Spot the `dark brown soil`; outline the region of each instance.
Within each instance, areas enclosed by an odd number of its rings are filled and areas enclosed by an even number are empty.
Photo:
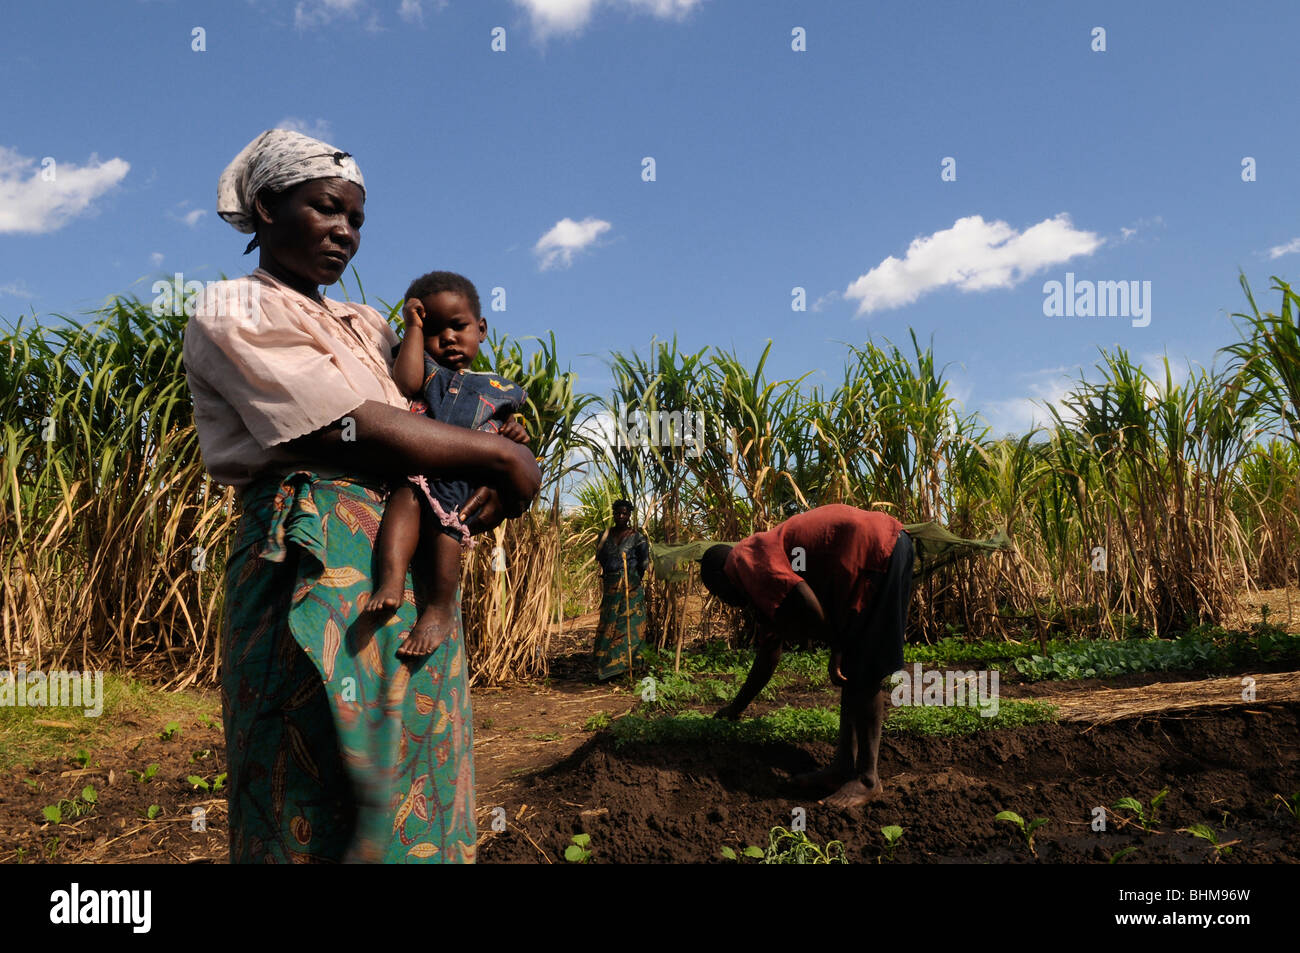
[[[484,823],[480,862],[563,862],[563,851],[574,833],[590,834],[591,862],[719,862],[721,847],[766,846],[772,826],[790,826],[794,808],[804,808],[808,834],[814,841],[842,840],[850,862],[874,862],[883,850],[882,825],[900,825],[905,831],[895,862],[1102,863],[1124,846],[1137,847],[1123,863],[1207,863],[1216,860],[1212,845],[1177,829],[1197,823],[1211,825],[1221,842],[1238,842],[1219,859],[1225,863],[1300,862],[1300,825],[1274,796],[1300,791],[1300,705],[1284,704],[1129,719],[1090,728],[1083,724],[1039,726],[952,738],[886,735],[881,754],[882,798],[856,813],[825,808],[791,787],[788,777],[828,762],[833,750],[826,743],[779,746],[632,746],[616,751],[607,735],[598,736],[555,767],[496,790],[511,824],[496,834]],[[1108,811],[1105,832],[1092,831],[1093,809],[1129,796],[1147,802],[1165,786],[1170,789],[1151,832],[1142,831],[1127,812]],[[1016,830],[992,819],[1002,809],[1049,821],[1035,835],[1035,859]]]
[[[204,724],[188,719],[174,736],[164,741],[157,730],[129,735],[125,732],[109,746],[90,749],[90,765],[84,768],[71,760],[47,760],[0,778],[0,860],[8,862],[47,861],[77,863],[193,863],[223,859],[227,848],[226,791],[213,789],[219,774],[225,772],[224,741],[219,722]],[[56,825],[45,819],[42,808],[62,802],[62,823]],[[93,810],[81,797],[87,785],[96,789]],[[133,770],[143,775],[151,764],[158,769],[149,781],[132,777]],[[207,791],[187,780],[191,776],[207,782]]]

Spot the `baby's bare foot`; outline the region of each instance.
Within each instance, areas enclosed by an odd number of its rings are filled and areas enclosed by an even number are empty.
[[[400,657],[416,657],[430,654],[445,642],[451,633],[453,619],[452,604],[429,604],[420,615],[408,636],[398,648],[396,654]]]
[[[404,600],[404,593],[404,581],[383,582],[371,593],[365,608],[366,613],[390,615],[398,609]]]

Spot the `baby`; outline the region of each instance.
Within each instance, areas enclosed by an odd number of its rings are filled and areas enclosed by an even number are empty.
[[[487,333],[477,292],[470,280],[452,272],[432,272],[414,281],[406,293],[403,311],[406,333],[395,349],[394,380],[406,398],[425,400],[429,417],[449,424],[496,433],[522,444],[530,439],[512,415],[523,406],[525,394],[517,384],[496,375],[469,370]],[[432,653],[449,636],[459,579],[461,549],[469,544],[470,534],[457,515],[475,488],[453,474],[414,476],[390,494],[381,524],[377,546],[380,556],[379,577],[365,611],[390,614],[403,602],[405,576],[420,539],[422,516],[424,533],[435,532],[433,547],[435,565],[429,599],[397,655],[411,658]]]

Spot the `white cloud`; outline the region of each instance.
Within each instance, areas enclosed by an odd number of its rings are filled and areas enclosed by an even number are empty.
[[[0,285],[0,296],[8,296],[29,299],[34,297],[34,294],[28,290],[24,281],[20,280]]]
[[[1063,367],[1041,369],[1027,374],[1029,395],[1000,400],[983,401],[977,411],[989,426],[995,439],[1011,434],[1020,436],[1037,427],[1051,426],[1055,421],[1047,406],[1054,405],[1068,423],[1076,416],[1062,405],[1062,400],[1077,384],[1077,375],[1072,375]]]
[[[295,7],[295,26],[300,29],[326,25],[342,16],[356,16],[363,4],[363,0],[301,0]]]
[[[187,209],[190,204],[188,200],[179,203],[167,213],[169,217],[186,225],[193,229],[208,212],[202,208]]]
[[[1079,416],[1074,409],[1066,407],[1063,402],[1066,395],[1081,388],[1080,379],[1094,383],[1101,382],[1101,372],[1096,368],[1070,370],[1063,366],[1037,370],[1020,375],[1026,382],[1027,394],[1007,399],[982,401],[977,410],[991,429],[995,438],[1011,434],[1019,436],[1036,427],[1052,427],[1055,421],[1047,407],[1054,406],[1067,424],[1076,422]],[[1165,390],[1164,353],[1149,352],[1137,356],[1136,362],[1140,364],[1147,377],[1142,390],[1149,401],[1159,400]],[[1185,359],[1180,361],[1170,358],[1170,374],[1172,386],[1177,388],[1188,384],[1195,367]]]
[[[0,233],[42,233],[56,230],[88,209],[93,201],[120,183],[130,169],[130,164],[118,157],[101,162],[93,153],[85,166],[80,166],[64,161],[41,165],[36,159],[24,157],[14,150],[0,145]],[[47,170],[53,174],[48,181]]]
[[[324,141],[331,141],[333,134],[331,123],[326,119],[318,118],[313,122],[290,116],[282,119],[275,124],[274,128],[286,129]]]
[[[425,2],[429,3],[436,12],[446,8],[449,0],[401,0],[398,11],[398,15],[403,21],[419,25],[423,25],[423,9]]]
[[[1018,232],[1004,221],[986,222],[979,215],[958,219],[951,228],[912,240],[904,260],[891,256],[851,283],[843,295],[858,300],[857,316],[909,304],[931,291],[951,285],[965,292],[1014,287],[1036,272],[1078,256],[1092,254],[1104,241],[1095,233],[1076,230],[1067,214],[1063,213]]]
[[[841,299],[841,294],[837,291],[833,290],[816,299],[809,309],[813,312],[821,312],[829,305]]]
[[[157,252],[153,252],[150,256],[151,265],[156,268],[161,266],[164,260],[164,256],[163,253]]]
[[[567,217],[557,222],[536,244],[533,250],[539,257],[540,270],[547,270],[556,266],[569,267],[575,255],[595,242],[597,238],[613,226],[608,222],[590,216],[578,223]]]
[[[1270,259],[1276,259],[1290,253],[1300,252],[1300,237],[1293,239],[1284,245],[1275,246],[1269,249],[1268,255]]]
[[[580,32],[592,18],[598,7],[617,8],[636,13],[646,13],[662,19],[675,18],[680,20],[704,0],[513,0],[528,12],[534,30],[542,37],[558,34]]]
[[[1131,226],[1121,226],[1120,231],[1120,237],[1116,240],[1116,244],[1123,244],[1130,241],[1141,232],[1150,231],[1158,227],[1162,228],[1164,224],[1162,216],[1155,216],[1143,217],[1133,222]]]

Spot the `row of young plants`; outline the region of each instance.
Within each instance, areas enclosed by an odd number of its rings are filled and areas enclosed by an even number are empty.
[[[1148,639],[1113,642],[1083,642],[1066,646],[1049,656],[1032,655],[1014,658],[1013,668],[1027,680],[1101,678],[1144,672],[1187,671],[1217,672],[1247,665],[1271,666],[1288,663],[1300,663],[1300,636],[1269,627],[1261,627],[1253,633],[1230,632],[1217,628],[1204,628],[1172,640]]]
[[[904,645],[904,662],[954,666],[976,664],[984,668],[1014,671],[1027,681],[1102,678],[1145,672],[1214,672],[1249,666],[1271,667],[1300,663],[1300,633],[1290,633],[1264,622],[1247,631],[1204,625],[1171,640],[1146,637],[1120,641],[1079,639],[1048,642],[1049,655],[1040,655],[1038,644],[1001,641],[965,641],[951,636],[931,645]],[[747,675],[754,658],[753,650],[714,640],[676,660],[671,653],[648,650],[648,675],[654,682],[653,698],[644,699],[646,710],[676,710],[685,706],[729,702]],[[824,649],[786,651],[771,681],[759,695],[759,700],[774,701],[783,689],[796,684],[806,689],[830,688],[827,672],[829,653]]]
[[[762,745],[785,743],[818,742],[834,743],[838,737],[840,713],[837,707],[799,707],[785,706],[768,713],[734,722],[691,709],[668,714],[631,714],[605,723],[616,748],[640,744],[687,745],[733,742]],[[964,735],[982,731],[1009,729],[1057,721],[1057,707],[1043,702],[1002,699],[995,715],[984,718],[976,708],[968,706],[911,706],[889,708],[884,726],[886,732],[946,736]]]

